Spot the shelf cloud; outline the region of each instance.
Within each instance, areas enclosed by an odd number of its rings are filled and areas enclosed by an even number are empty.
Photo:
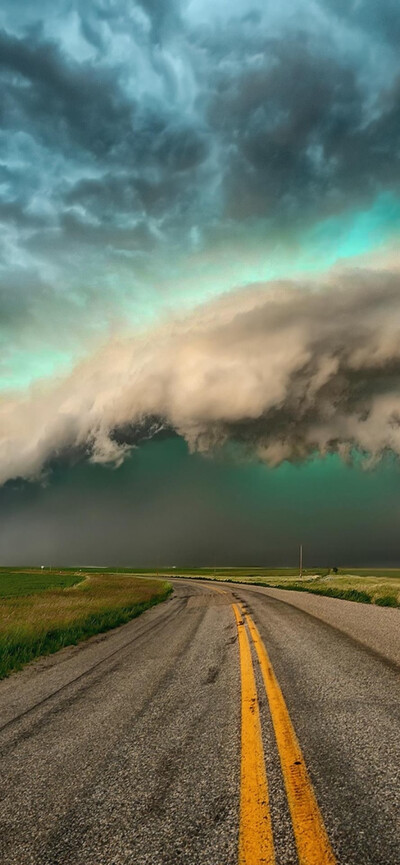
[[[77,561],[75,550],[97,562],[101,534],[105,562],[140,557],[154,564],[155,530],[172,560],[209,561],[212,532],[222,561],[245,561],[258,544],[263,562],[266,523],[276,546],[276,562],[284,561],[290,522],[296,548],[298,520],[304,518],[301,534],[314,533],[316,561],[333,525],[349,532],[348,548],[340,530],[343,556],[352,550],[354,525],[362,560],[367,525],[371,527],[370,561],[397,561],[400,424],[400,102],[399,9],[397,0],[282,0],[23,0],[1,0],[0,25],[0,543],[13,562],[22,552],[38,561],[50,556]],[[92,519],[92,540],[78,538]],[[357,471],[360,464],[377,467],[373,473]],[[108,532],[114,532],[115,545],[107,551]],[[318,478],[322,497],[312,499]],[[237,539],[236,553],[231,557],[233,534]]]
[[[211,451],[232,440],[268,464],[301,460],[314,453],[337,452],[346,459],[355,448],[375,461],[387,450],[400,454],[400,273],[375,270],[333,271],[324,283],[283,281],[242,289],[135,336],[114,338],[64,378],[35,385],[25,395],[3,396],[1,407],[0,482],[14,477],[37,478],[49,462],[60,455],[83,451],[94,462],[119,464],[137,439],[154,435],[164,428],[183,437],[193,450]]]

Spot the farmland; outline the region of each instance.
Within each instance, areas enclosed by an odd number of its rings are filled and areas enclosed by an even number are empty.
[[[128,568],[112,569],[38,569],[32,568],[0,569],[0,679],[39,656],[47,654],[129,621],[150,606],[166,598],[172,590],[168,577],[230,582],[306,592],[381,606],[400,607],[400,569],[340,569],[336,572],[327,568],[306,569],[300,578],[296,568],[226,568],[181,568],[139,569]]]
[[[359,602],[383,606],[400,607],[400,569],[351,569],[341,568],[336,572],[327,568],[317,568],[305,570],[300,578],[298,569],[290,568],[272,568],[226,569],[183,570],[179,572],[184,578],[211,579],[258,585],[268,587],[307,592]]]
[[[51,588],[66,588],[74,585],[80,582],[84,577],[81,572],[73,573],[42,570],[38,571],[33,570],[19,571],[0,571],[0,599],[35,594],[38,592],[45,591]]]
[[[173,587],[165,581],[128,575],[77,571],[48,572],[21,569],[17,571],[0,570],[0,679],[38,656],[54,652],[65,646],[74,644],[95,634],[125,623],[156,603],[167,598]]]

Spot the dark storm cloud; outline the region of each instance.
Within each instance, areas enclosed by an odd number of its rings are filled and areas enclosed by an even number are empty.
[[[152,24],[153,35],[156,41],[162,39],[162,37],[173,29],[181,26],[180,13],[179,15],[180,0],[139,0],[139,5],[148,15]]]
[[[64,184],[53,182],[55,218],[73,202],[103,218],[103,204],[107,201],[105,220],[118,222],[122,215],[151,217],[151,202],[157,201],[156,218],[166,220],[170,232],[211,221],[229,220],[268,219],[279,224],[284,219],[293,230],[300,214],[310,221],[370,199],[381,189],[399,182],[399,98],[393,63],[373,99],[358,57],[338,51],[335,40],[317,27],[307,32],[307,22],[298,32],[290,18],[277,37],[271,37],[268,15],[256,8],[239,12],[233,5],[223,27],[216,22],[200,26],[186,6],[144,0],[136,4],[96,2],[74,4],[83,38],[96,48],[92,58],[83,60],[70,55],[68,42],[46,37],[43,24],[25,35],[1,32],[2,121],[9,134],[23,131],[64,163]],[[131,60],[116,57],[110,49],[123,36],[132,43]],[[191,104],[185,104],[179,94],[185,79],[193,79]],[[150,30],[132,14],[136,8],[148,19]],[[141,188],[154,194],[141,196]],[[180,61],[174,68],[174,54]]]
[[[76,292],[86,294],[81,275],[84,261],[85,282],[97,283],[99,307],[104,293],[105,249],[111,257],[121,251],[147,253],[154,247],[156,236],[159,243],[168,243],[167,227],[174,232],[196,205],[196,176],[208,154],[208,139],[196,116],[187,117],[175,106],[170,79],[166,85],[172,100],[151,96],[151,83],[148,93],[137,95],[135,82],[127,88],[121,62],[106,63],[101,50],[97,58],[82,60],[72,57],[59,41],[45,37],[41,27],[27,33],[0,32],[0,110],[3,129],[0,144],[4,160],[0,165],[0,219],[7,231],[0,254],[3,282],[4,316],[0,300],[0,317],[3,328],[11,307],[16,313],[14,324],[19,327],[23,317],[16,308],[19,301],[28,323],[31,300],[29,292],[18,292],[11,301],[6,296],[9,275],[14,267],[16,281],[31,268],[41,267],[46,281],[50,270],[65,290],[61,306],[59,286],[55,287],[42,310],[44,317],[57,321],[70,295],[72,314]],[[113,16],[113,4],[95,4],[86,10],[94,28],[109,17],[118,34],[123,22]],[[158,51],[157,58],[148,60],[149,69],[155,68],[157,77],[163,87],[169,74]],[[136,49],[139,56],[143,48],[139,31]]]
[[[41,278],[40,274],[32,268],[28,270],[22,268],[18,274],[15,267],[7,271],[3,271],[2,280],[0,286],[0,307],[2,319],[2,324],[14,323],[20,317],[25,315],[24,306],[26,306],[26,295],[28,295],[28,304],[30,298],[30,314],[34,314],[33,309],[35,298],[50,299],[51,295],[51,287]]]
[[[49,147],[57,147],[70,153],[76,146],[89,151],[96,158],[117,158],[121,148],[129,149],[133,139],[133,119],[134,105],[130,105],[118,90],[114,77],[103,70],[95,70],[88,64],[74,64],[65,60],[55,45],[31,36],[19,39],[4,32],[0,33],[0,64],[2,72],[2,95],[1,118],[3,127],[27,130]]]
[[[0,320],[20,335],[24,316],[29,331],[32,303],[53,328],[65,317],[71,321],[82,298],[79,327],[90,332],[95,319],[105,331],[126,296],[132,302],[150,292],[149,305],[164,301],[162,282],[168,265],[179,273],[179,261],[190,251],[206,252],[215,245],[232,248],[237,239],[245,244],[255,230],[265,244],[265,256],[276,240],[301,241],[301,232],[327,216],[369,206],[384,189],[398,192],[400,140],[400,63],[388,35],[395,12],[392,0],[385,0],[373,13],[372,2],[337,11],[332,5],[298,0],[289,6],[240,0],[233,3],[106,0],[17,4],[4,0],[0,38],[0,276],[3,282]],[[13,270],[15,285],[31,270],[50,291],[16,292],[12,301],[5,295]]]
[[[71,211],[67,211],[62,218],[62,226],[65,236],[73,242],[80,244],[102,243],[110,247],[112,252],[117,253],[121,250],[130,251],[136,250],[146,252],[154,247],[155,241],[145,221],[138,222],[135,226],[131,226],[124,229],[114,225],[112,221],[108,223],[105,216],[100,225],[92,224]]]
[[[163,566],[292,565],[298,561],[298,541],[302,538],[307,566],[398,565],[398,533],[400,478],[399,468],[388,459],[376,472],[363,472],[340,463],[333,458],[300,467],[283,466],[273,470],[243,462],[239,466],[228,460],[210,460],[197,454],[189,455],[182,440],[170,439],[147,444],[133,451],[125,463],[115,472],[101,466],[58,464],[44,485],[12,481],[0,488],[0,541],[3,565],[40,564],[147,566],[158,568]]]
[[[0,65],[3,75],[1,118],[3,127],[27,130],[50,147],[57,147],[70,155],[74,148],[83,148],[96,160],[136,167],[144,161],[151,167],[161,166],[173,171],[185,171],[203,161],[206,155],[205,141],[194,130],[183,123],[178,124],[161,109],[157,111],[148,108],[141,112],[134,95],[129,98],[119,86],[119,67],[112,71],[96,67],[89,63],[75,63],[62,55],[56,45],[31,37],[16,39],[3,31],[0,35]]]
[[[346,458],[355,449],[377,460],[388,450],[400,456],[400,309],[399,272],[358,271],[334,274],[326,285],[281,282],[229,295],[178,321],[171,321],[134,339],[116,339],[78,366],[67,376],[46,387],[35,386],[28,394],[3,399],[0,408],[0,480],[38,476],[47,462],[64,453],[85,450],[94,462],[121,464],[130,449],[136,433],[140,440],[167,428],[184,437],[192,449],[211,452],[226,442],[240,442],[254,456],[270,464],[307,459],[311,454],[334,452]]]
[[[209,296],[248,279],[236,270],[242,255],[252,281],[260,273],[251,256],[253,238],[262,245],[265,267],[275,243],[285,252],[325,217],[369,208],[384,191],[399,193],[400,109],[399,11],[394,0],[347,3],[330,0],[222,0],[39,0],[2,0],[0,16],[0,376],[13,384],[13,365],[26,376],[43,350],[38,376],[56,371],[57,376],[20,393],[3,392],[0,407],[0,483],[14,477],[41,478],[50,465],[61,483],[45,502],[34,483],[19,487],[27,507],[21,515],[7,485],[0,493],[8,517],[2,522],[6,551],[33,555],[41,557],[53,532],[55,556],[90,556],[104,535],[103,556],[132,562],[132,521],[136,527],[134,558],[153,563],[154,535],[167,556],[185,555],[182,538],[187,534],[188,557],[207,560],[214,552],[224,560],[238,538],[233,557],[247,557],[249,545],[264,557],[265,524],[278,533],[277,556],[287,540],[287,526],[274,517],[278,484],[253,536],[243,524],[243,514],[255,499],[249,494],[225,528],[231,502],[232,478],[227,479],[225,497],[211,491],[218,461],[200,462],[196,478],[184,464],[179,488],[176,461],[168,477],[169,448],[184,438],[191,448],[212,453],[228,445],[272,465],[333,452],[347,458],[355,448],[377,460],[388,451],[400,455],[400,275],[388,260],[381,271],[334,273],[324,283],[272,283],[211,303],[195,312],[143,329],[158,306],[199,299],[204,282]],[[135,506],[121,507],[121,474],[135,455]],[[318,522],[317,508],[309,506],[302,529],[315,524],[315,541],[344,504],[339,494],[332,512]],[[69,496],[70,464],[74,470],[101,475],[102,495],[86,475]],[[157,464],[155,441],[134,450],[144,439],[176,435]],[[381,531],[378,549],[393,549],[397,528],[395,489],[390,539]],[[138,483],[139,458],[151,449],[149,480]],[[146,309],[139,334],[131,334],[137,300]],[[57,368],[57,353],[68,355],[67,373]],[[306,501],[301,483],[287,498]],[[375,514],[386,505],[387,478]],[[91,539],[79,541],[83,518]],[[367,519],[359,521],[360,550]],[[121,466],[116,472],[87,461]],[[206,463],[210,467],[207,485],[202,486]],[[360,496],[346,516],[360,508]],[[111,548],[106,533],[114,524]],[[255,502],[250,522],[258,522]]]
[[[351,23],[354,27],[359,27],[367,32],[371,32],[379,35],[397,48],[400,35],[400,20],[397,0],[385,0],[385,2],[376,2],[376,0],[362,0],[362,2],[348,2],[348,0],[321,0],[321,6],[330,10],[335,17]]]
[[[224,175],[227,215],[235,219],[268,217],[278,222],[283,218],[292,227],[299,218],[310,221],[370,202],[381,189],[398,187],[400,179],[400,118],[399,85],[397,80],[389,91],[381,93],[373,111],[354,67],[339,64],[337,58],[323,55],[300,36],[298,40],[264,43],[264,59],[253,69],[222,72],[218,77],[216,90],[209,107],[210,121],[225,142],[228,157]]]

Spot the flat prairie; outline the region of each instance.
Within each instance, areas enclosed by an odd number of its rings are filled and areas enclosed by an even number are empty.
[[[307,592],[358,602],[393,607],[400,607],[400,569],[366,568],[359,569],[343,568],[334,569],[320,567],[304,570],[300,578],[298,568],[228,568],[180,569],[167,569],[160,571],[160,575],[209,580],[227,581],[260,586]]]
[[[10,571],[0,572],[0,679],[39,656],[52,653],[65,646],[74,644],[95,634],[115,627],[132,619],[151,606],[167,598],[173,587],[166,581],[123,574],[74,572]]]

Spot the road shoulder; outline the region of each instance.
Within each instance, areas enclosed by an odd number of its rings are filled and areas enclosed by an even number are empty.
[[[248,591],[256,591],[288,604],[311,615],[347,635],[392,664],[400,666],[400,610],[359,603],[307,593],[300,593],[295,591],[240,585]]]

